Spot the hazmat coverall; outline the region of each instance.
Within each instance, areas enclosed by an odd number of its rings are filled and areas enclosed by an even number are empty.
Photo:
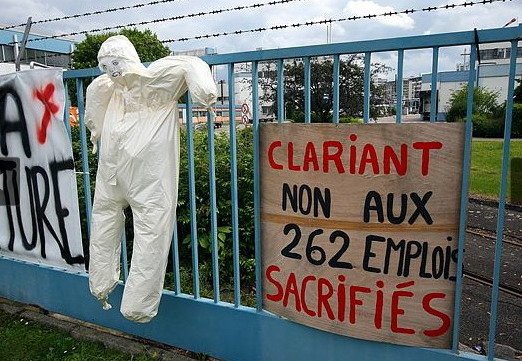
[[[89,280],[91,293],[102,302],[104,309],[109,309],[108,296],[118,282],[120,273],[120,242],[124,229],[124,208],[130,205],[133,213],[134,227],[134,239],[132,260],[122,299],[121,312],[126,318],[138,322],[149,322],[157,313],[162,290],[176,213],[179,171],[179,132],[177,100],[188,88],[193,99],[208,108],[216,101],[216,87],[208,65],[197,57],[181,56],[169,56],[151,63],[147,69],[143,66],[133,46],[126,37],[119,35],[108,38],[102,45],[98,54],[99,67],[107,74],[99,76],[87,87],[85,119],[94,145],[100,144],[99,159],[91,226]]]

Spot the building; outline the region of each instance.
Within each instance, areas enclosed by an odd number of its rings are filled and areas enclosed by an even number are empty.
[[[71,62],[71,54],[74,49],[74,41],[67,39],[59,38],[53,39],[33,40],[44,36],[32,33],[28,35],[28,40],[24,53],[21,57],[21,69],[27,69],[31,67],[40,65],[52,67],[70,68]],[[15,71],[15,60],[21,45],[20,43],[23,38],[23,31],[10,30],[0,30],[0,74],[5,74]]]
[[[274,62],[264,62],[259,64],[258,73],[260,84],[258,89],[259,95],[259,119],[262,121],[271,121],[275,120],[274,105],[274,100],[269,100],[275,98],[273,89],[268,86],[263,86],[263,82],[267,83],[267,79],[275,79],[276,75],[276,66]],[[235,81],[234,85],[236,102],[238,104],[246,104],[249,111],[248,117],[252,118],[252,69],[250,63],[243,63],[236,66],[234,77]]]
[[[176,55],[183,55],[190,56],[203,57],[201,56],[216,54],[217,52],[215,48],[206,47],[204,48],[195,49],[180,51],[174,51],[173,50],[172,55],[178,56]]]
[[[419,113],[420,103],[420,95],[422,80],[420,76],[403,77],[402,98],[402,114],[415,114]],[[381,87],[382,93],[381,91],[382,97],[376,105],[379,107],[384,109],[384,114],[390,114],[391,110],[396,108],[397,96],[397,84],[396,80],[376,79],[375,83],[377,87]]]
[[[498,93],[497,99],[499,104],[503,103],[507,98],[507,90],[509,70],[509,60],[511,51],[509,42],[505,43],[481,44],[479,49],[480,63],[477,58],[477,73],[476,84],[487,89]],[[457,90],[467,85],[469,74],[469,63],[457,64],[457,71],[439,72],[437,76],[437,112],[436,119],[444,122],[450,103],[451,95]],[[421,97],[421,107],[424,119],[429,119],[430,115],[431,91],[431,74],[422,74]],[[522,47],[517,47],[516,68],[516,79],[522,79]]]

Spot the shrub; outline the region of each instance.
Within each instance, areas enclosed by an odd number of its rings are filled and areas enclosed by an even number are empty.
[[[500,108],[497,102],[498,92],[491,91],[483,87],[476,87],[474,90],[473,115],[478,114],[483,114],[491,116],[498,114]],[[467,87],[465,86],[460,89],[453,92],[450,98],[450,105],[447,114],[447,122],[453,122],[460,121],[466,117],[467,103]]]
[[[492,91],[482,87],[477,87],[474,91],[473,116],[473,126],[474,124],[473,136],[490,138],[493,137],[503,137],[504,129],[505,110],[506,104],[500,105],[497,102],[498,92]],[[461,121],[465,121],[467,105],[467,87],[463,87],[453,93],[450,99],[450,107],[447,114],[447,120],[450,122]],[[522,104],[514,104],[513,110],[512,137],[517,138],[522,137]]]
[[[237,131],[237,175],[239,220],[238,225],[239,230],[241,274],[243,282],[249,285],[254,285],[254,273],[246,272],[254,258],[253,183],[253,133],[251,128]],[[230,282],[233,276],[232,215],[231,186],[230,152],[229,135],[223,132],[215,135],[215,160],[217,218],[218,232],[218,249],[220,265],[220,279]],[[211,211],[209,177],[208,138],[206,131],[194,131],[194,154],[196,201],[197,235],[200,251],[199,255],[201,265],[211,261]],[[181,140],[180,180],[179,184],[177,218],[179,238],[184,246],[180,248],[180,263],[190,266],[191,261],[190,244],[190,208],[188,178],[188,160],[186,131],[183,130]],[[200,272],[202,278],[211,276],[202,274],[206,271],[210,272],[210,268],[201,267]]]
[[[504,127],[504,123],[503,119],[498,117],[494,117],[484,114],[473,114],[473,137],[494,138],[498,138],[503,137]]]

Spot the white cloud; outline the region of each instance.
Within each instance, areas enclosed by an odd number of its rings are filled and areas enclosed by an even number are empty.
[[[343,11],[347,14],[353,16],[363,16],[371,14],[383,14],[396,11],[393,7],[380,5],[372,1],[366,0],[349,0]],[[413,29],[415,26],[415,21],[409,15],[404,14],[376,17],[374,20],[384,25],[406,29]]]
[[[285,24],[303,23],[311,20],[332,19],[422,8],[426,6],[426,0],[321,0],[301,0],[272,6],[222,13],[217,15],[188,18],[183,20],[158,22],[139,27],[148,28],[157,34],[160,39],[168,39],[226,32]],[[434,11],[333,23],[333,42],[347,42],[459,31],[502,26],[516,14],[522,12],[522,2],[501,2],[464,8]],[[223,0],[211,2],[207,0],[184,0],[99,15],[33,25],[32,31],[42,34],[57,34],[170,17],[258,3],[266,3],[270,0]],[[172,43],[168,44],[172,49],[181,50],[209,47],[215,47],[219,53],[247,51],[259,48],[276,48],[323,44],[327,41],[325,24],[293,28]],[[128,0],[113,0],[108,2],[69,1],[59,0],[1,0],[3,5],[0,14],[0,24],[22,23],[31,15],[34,20],[130,5]],[[130,3],[144,3],[150,0],[134,0]],[[75,36],[76,40],[81,41],[85,36]],[[433,0],[431,5],[440,5]]]
[[[59,8],[39,0],[2,0],[2,14],[0,17],[0,23],[7,25],[25,23],[30,16],[33,21],[42,19],[43,18],[52,18],[65,15]]]

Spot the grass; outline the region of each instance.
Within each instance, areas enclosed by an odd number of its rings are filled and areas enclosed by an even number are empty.
[[[470,190],[471,194],[487,198],[498,199],[500,183],[502,152],[503,142],[492,140],[474,139],[472,143],[471,177]],[[508,177],[508,191],[507,195],[509,200],[514,203],[522,203],[522,139],[512,140],[510,152],[511,167]]]
[[[40,324],[33,321],[24,319],[17,315],[13,315],[0,311],[0,360],[11,360],[22,361],[26,360],[73,361],[87,360],[100,361],[121,361],[125,360],[146,361],[155,359],[145,355],[138,355],[132,356],[122,352],[108,349],[102,344],[97,342],[77,340],[71,337],[67,332]]]

